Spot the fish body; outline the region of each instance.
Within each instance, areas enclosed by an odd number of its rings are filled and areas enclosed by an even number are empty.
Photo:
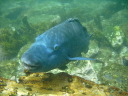
[[[25,69],[29,71],[30,72],[46,72],[56,68],[62,69],[66,69],[66,64],[72,60],[92,60],[92,59],[81,57],[81,52],[85,52],[85,54],[88,50],[88,48],[90,36],[87,31],[80,23],[78,19],[76,19],[70,18],[62,23],[53,27],[37,37],[35,41],[27,51],[22,55],[21,60],[21,61],[24,65]]]

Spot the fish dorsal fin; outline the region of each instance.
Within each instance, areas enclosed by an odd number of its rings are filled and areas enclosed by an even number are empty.
[[[68,57],[69,60],[94,60],[96,59],[82,57]]]

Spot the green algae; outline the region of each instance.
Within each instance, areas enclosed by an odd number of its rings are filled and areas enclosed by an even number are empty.
[[[38,35],[41,34],[48,29],[56,24],[56,22],[51,22],[53,23],[47,22],[45,22],[33,25],[29,24],[27,20],[27,17],[25,17],[22,19],[23,25],[21,25],[19,29],[15,29],[14,27],[8,28],[1,28],[0,31],[0,44],[3,50],[6,57],[10,58],[15,57],[22,46],[30,42],[33,42]]]
[[[3,96],[7,95],[8,96],[19,95],[17,96],[22,95],[29,96],[33,95],[42,96],[61,96],[65,95],[69,96],[73,95],[74,96],[86,96],[84,95],[91,96],[127,96],[128,94],[128,93],[123,91],[122,90],[115,87],[107,86],[99,84],[97,84],[93,82],[89,81],[79,77],[70,75],[66,73],[62,72],[62,73],[55,74],[51,73],[34,73],[27,76],[21,76],[18,83],[13,80],[3,79],[5,78],[0,78],[0,85],[3,85],[1,86],[0,87],[0,95]],[[69,79],[72,79],[72,82],[69,82]]]
[[[16,56],[16,55],[20,48],[23,44],[23,42],[20,38],[18,33],[14,31],[10,30],[12,29],[7,28],[3,28],[1,29],[0,30],[0,35],[1,33],[0,38],[0,42],[1,40],[0,44],[4,52],[5,56],[9,57],[13,57]]]
[[[12,78],[13,75],[15,80],[17,76],[16,77],[17,72],[17,68],[19,65],[18,61],[15,59],[13,60],[8,60],[0,62],[0,70],[1,68],[0,73],[0,77],[9,78],[9,79]]]
[[[124,65],[115,64],[111,64],[109,65],[105,67],[104,66],[100,72],[99,70],[99,76],[98,74],[100,81],[104,84],[106,84],[111,86],[115,86],[122,89],[123,90],[128,91],[128,84],[127,79],[128,81],[127,73],[128,67],[122,66]],[[119,71],[120,70],[122,71]]]

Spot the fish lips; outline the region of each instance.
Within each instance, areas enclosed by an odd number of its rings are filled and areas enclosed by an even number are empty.
[[[40,65],[28,64],[23,62],[24,67],[25,69],[23,70],[26,70],[30,72],[36,72],[36,71],[41,69],[41,66]]]

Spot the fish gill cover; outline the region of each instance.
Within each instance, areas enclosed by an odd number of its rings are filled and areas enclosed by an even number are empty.
[[[13,78],[17,79],[19,75],[23,75],[21,71],[23,69],[19,63],[19,60],[24,52],[29,48],[31,44],[37,36],[56,25],[61,23],[69,18],[78,18],[83,26],[87,28],[89,34],[93,34],[91,38],[90,37],[90,42],[89,49],[87,53],[82,53],[82,57],[88,57],[98,59],[93,61],[84,61],[86,60],[79,61],[75,61],[68,63],[68,69],[64,70],[55,69],[50,71],[54,73],[63,72],[67,72],[68,74],[80,76],[81,77],[98,83],[115,86],[120,88],[123,90],[128,91],[128,81],[127,83],[128,77],[128,46],[128,33],[127,35],[128,30],[127,26],[128,26],[128,0],[35,0],[1,0],[0,3],[0,77]],[[82,45],[82,43],[79,44]]]

